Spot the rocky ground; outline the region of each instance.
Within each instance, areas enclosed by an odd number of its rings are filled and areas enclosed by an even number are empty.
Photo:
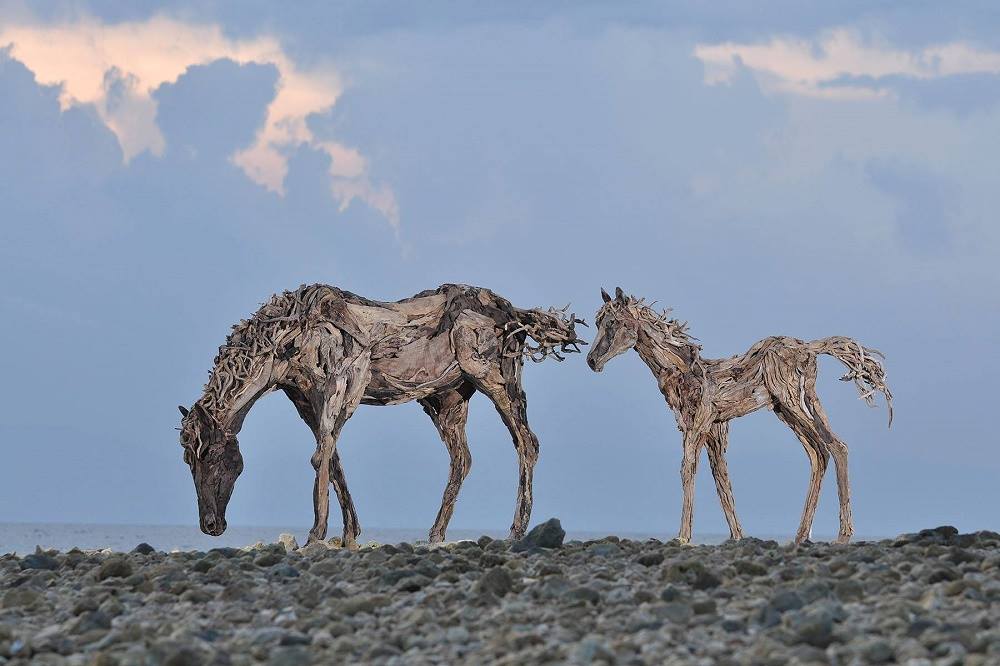
[[[163,553],[142,544],[129,554],[54,551],[0,558],[0,664],[146,664],[453,663],[764,664],[811,663],[1000,664],[1000,533],[960,534],[947,526],[885,541],[847,545],[813,544],[796,549],[755,538],[711,547],[608,539],[565,543],[558,521],[548,521],[516,545],[485,538],[435,547],[408,544],[369,546],[353,551],[317,544],[298,549],[290,538],[241,550]]]

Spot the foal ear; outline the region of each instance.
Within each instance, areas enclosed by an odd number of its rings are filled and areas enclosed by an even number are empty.
[[[622,302],[626,301],[625,300],[625,295],[623,291],[620,287],[616,287],[616,299]]]
[[[189,411],[189,410],[184,407],[178,404],[178,408],[182,416],[182,417],[186,417],[188,415]]]
[[[611,301],[612,300],[609,294],[602,288],[601,289],[601,295],[604,302],[607,303]]]

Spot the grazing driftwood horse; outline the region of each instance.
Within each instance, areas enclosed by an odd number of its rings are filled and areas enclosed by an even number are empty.
[[[308,540],[321,540],[326,536],[329,500],[328,487],[332,482],[343,512],[343,544],[352,545],[361,530],[336,449],[338,434],[359,404],[392,405],[418,400],[437,428],[451,458],[450,472],[439,512],[430,533],[431,541],[442,541],[460,488],[472,464],[465,433],[469,399],[478,390],[490,398],[512,436],[520,464],[519,490],[510,536],[522,538],[532,508],[532,476],[539,443],[528,424],[521,375],[525,355],[536,362],[552,356],[562,361],[560,352],[579,351],[574,325],[583,322],[562,310],[520,309],[487,289],[448,284],[395,303],[376,302],[327,285],[310,285],[272,297],[251,318],[236,325],[219,352],[204,392],[190,411],[182,408],[181,444],[197,490],[201,529],[209,535],[219,535],[226,529],[225,510],[243,464],[236,437],[250,408],[262,395],[280,388],[290,399],[316,438],[314,502],[315,521]]]
[[[633,347],[654,375],[683,435],[683,459],[681,470],[684,503],[678,540],[689,543],[692,532],[694,485],[699,449],[705,445],[717,489],[733,540],[744,536],[737,517],[725,458],[730,420],[767,407],[792,429],[804,447],[811,463],[811,477],[796,544],[809,538],[823,476],[831,454],[835,462],[840,504],[840,528],[837,542],[848,542],[853,531],[848,478],[848,448],[832,431],[816,392],[817,354],[827,354],[839,359],[849,370],[842,380],[854,380],[864,400],[873,405],[874,392],[882,392],[888,404],[890,426],[892,419],[892,399],[881,363],[874,356],[882,354],[845,337],[831,337],[809,342],[787,337],[768,337],[754,344],[746,353],[725,359],[703,359],[699,347],[687,333],[687,325],[667,317],[669,310],[660,313],[617,288],[614,300],[602,289],[603,305],[597,313],[597,332],[587,362],[598,373],[610,359]]]

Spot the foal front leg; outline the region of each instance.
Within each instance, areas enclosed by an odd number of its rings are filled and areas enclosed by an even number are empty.
[[[734,540],[742,539],[744,535],[735,511],[735,503],[725,455],[728,442],[728,423],[720,423],[713,426],[707,440],[707,448],[709,460],[719,499],[730,530],[730,538]]]
[[[702,435],[699,430],[692,429],[684,433],[683,450],[683,455],[680,473],[682,482],[683,498],[681,521],[678,537],[678,541],[683,544],[687,544],[691,541],[693,525],[693,512],[695,481],[697,470],[698,456]]]

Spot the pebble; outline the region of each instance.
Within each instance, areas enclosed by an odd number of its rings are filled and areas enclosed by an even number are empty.
[[[432,546],[424,544],[367,545],[358,550],[341,549],[331,540],[299,548],[293,537],[244,549],[218,548],[205,553],[163,553],[141,543],[130,553],[37,551],[24,556],[0,555],[0,662],[108,666],[160,664],[441,663],[700,664],[1000,664],[1000,547],[1000,535],[990,532],[964,534],[945,526],[877,542],[837,545],[816,543],[796,549],[754,539],[710,547],[614,538],[568,543],[558,519],[539,524],[515,544],[489,538]]]

